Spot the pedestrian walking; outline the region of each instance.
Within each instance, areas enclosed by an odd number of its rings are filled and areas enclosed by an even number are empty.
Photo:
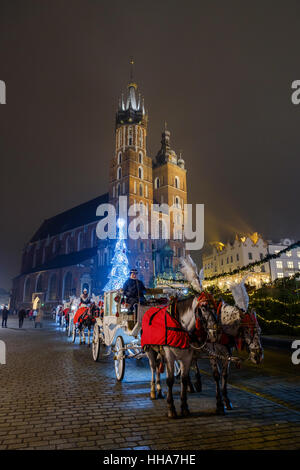
[[[33,317],[34,325],[36,322],[36,318],[38,314],[37,310],[33,310]]]
[[[7,328],[7,324],[8,314],[9,312],[6,306],[5,305],[2,311],[2,328]]]
[[[26,316],[26,312],[25,309],[20,309],[18,314],[19,322],[19,328],[22,328],[25,316]]]
[[[43,312],[40,308],[37,312],[37,314],[35,318],[35,329],[39,324],[40,328],[42,328]]]

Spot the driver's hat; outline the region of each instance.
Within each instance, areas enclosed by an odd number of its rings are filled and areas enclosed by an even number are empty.
[[[137,274],[138,273],[137,269],[134,268],[130,270],[130,274]]]

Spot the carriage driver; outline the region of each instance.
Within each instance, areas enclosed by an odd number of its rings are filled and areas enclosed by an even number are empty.
[[[84,287],[83,292],[80,297],[80,305],[83,306],[89,306],[91,303],[91,299],[88,294],[88,290],[85,288]]]
[[[138,273],[136,269],[130,269],[130,278],[124,283],[123,290],[123,295],[126,296],[126,303],[129,304],[129,312],[133,313],[135,303],[136,304],[145,304],[146,300],[144,296],[146,289],[142,281],[137,278],[137,273]]]

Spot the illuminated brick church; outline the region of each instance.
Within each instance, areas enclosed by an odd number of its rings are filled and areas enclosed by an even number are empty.
[[[100,204],[110,202],[115,206],[118,214],[118,196],[127,196],[128,207],[134,204],[141,214],[146,214],[151,233],[150,217],[153,204],[165,205],[151,215],[157,221],[158,239],[152,239],[150,235],[147,239],[127,240],[129,265],[138,269],[140,278],[148,285],[152,284],[155,277],[164,273],[175,276],[178,269],[179,257],[184,255],[184,242],[180,235],[183,227],[183,208],[187,201],[186,171],[184,160],[171,149],[170,134],[166,126],[162,134],[161,146],[155,158],[151,158],[147,153],[147,124],[148,118],[143,102],[137,92],[137,85],[133,80],[131,64],[131,78],[125,99],[121,98],[116,116],[115,133],[115,152],[110,164],[109,185],[109,192],[94,199],[64,212],[45,221],[24,248],[20,275],[14,279],[11,307],[16,308],[22,306],[30,308],[33,296],[38,292],[48,310],[62,300],[67,300],[70,295],[80,295],[84,286],[91,292],[100,293],[106,282],[111,266],[110,262],[113,256],[115,241],[100,241],[96,235],[96,228],[99,218],[95,213]],[[169,212],[167,205],[175,208]],[[169,225],[170,232],[166,229]]]

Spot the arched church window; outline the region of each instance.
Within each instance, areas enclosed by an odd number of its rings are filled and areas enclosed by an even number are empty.
[[[118,183],[117,188],[117,196],[118,198],[121,194],[121,187],[120,183]]]
[[[143,162],[143,156],[142,152],[139,152],[139,163],[142,164]]]
[[[83,234],[81,231],[78,235],[77,250],[80,251],[83,247]]]
[[[65,249],[66,254],[69,254],[71,250],[71,242],[69,234],[66,239],[66,251]]]
[[[57,279],[56,274],[52,274],[49,280],[48,295],[48,299],[51,300],[49,301],[56,300],[57,296],[57,290],[56,292],[57,286]]]
[[[23,298],[25,302],[31,300],[30,297],[30,278],[28,278],[30,277],[26,278],[24,285],[24,291]]]
[[[122,154],[120,151],[118,154],[118,164],[120,165],[122,161]]]
[[[139,189],[139,195],[142,196],[143,196],[143,186],[140,182]]]
[[[122,169],[120,166],[117,171],[117,178],[119,181],[122,177]]]
[[[180,186],[180,181],[178,176],[175,176],[175,188],[178,188],[179,190]]]
[[[175,206],[178,208],[180,208],[180,200],[178,196],[176,196],[175,199]]]
[[[43,278],[41,274],[40,274],[37,279],[36,284],[36,292],[42,292],[43,290]]]
[[[156,177],[155,180],[155,189],[158,189],[160,186],[160,181],[159,177]]]
[[[142,167],[139,167],[138,170],[138,178],[143,179],[143,171]]]
[[[133,130],[131,125],[128,129],[128,145],[131,146],[132,146],[133,142]]]
[[[69,271],[65,276],[63,286],[63,299],[68,300],[69,298],[72,294],[72,275]]]
[[[139,141],[140,147],[143,147],[143,131],[144,130],[140,129],[139,134]]]

